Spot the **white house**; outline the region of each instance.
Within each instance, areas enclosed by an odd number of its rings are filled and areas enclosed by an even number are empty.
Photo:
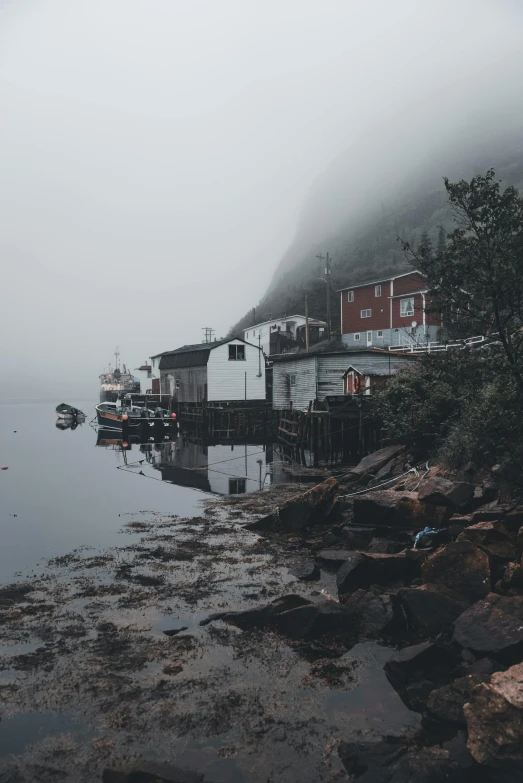
[[[211,402],[234,402],[264,400],[266,396],[265,381],[265,364],[263,354],[259,347],[239,338],[234,338],[214,342],[191,345],[153,357],[152,362],[157,361],[160,378],[161,393],[174,395],[178,402],[198,403]]]
[[[278,319],[274,319],[245,328],[243,334],[245,340],[260,346],[265,354],[268,355],[280,351],[275,349],[278,343],[276,339],[278,336],[285,337],[292,341],[296,341],[298,328],[305,325],[306,321],[305,316],[299,315],[293,315]],[[309,326],[321,334],[326,327],[326,323],[315,319],[309,318]],[[271,341],[274,346],[271,348]]]

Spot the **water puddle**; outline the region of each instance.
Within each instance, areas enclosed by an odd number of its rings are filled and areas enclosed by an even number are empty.
[[[28,745],[32,745],[47,737],[63,734],[69,734],[86,741],[92,733],[86,727],[79,724],[67,713],[21,713],[5,719],[0,722],[0,756],[11,754],[15,755],[24,751]]]

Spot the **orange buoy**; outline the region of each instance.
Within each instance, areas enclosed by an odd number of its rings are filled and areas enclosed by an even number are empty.
[[[129,417],[128,418],[128,414],[124,413],[122,416],[122,420],[125,421],[127,421]]]
[[[176,413],[173,412],[172,414],[172,418],[175,419],[176,419],[177,415],[176,417]]]

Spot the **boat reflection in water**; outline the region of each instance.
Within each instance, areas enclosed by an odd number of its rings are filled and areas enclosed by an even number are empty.
[[[149,438],[132,433],[122,437],[121,433],[100,428],[97,435],[97,446],[113,449],[117,454],[118,466],[158,480],[219,495],[237,495],[269,488],[275,480],[273,461],[273,444],[207,444],[181,436],[175,437],[168,435],[156,440],[152,431]],[[284,480],[283,473],[278,482]]]
[[[64,430],[69,430],[67,429],[75,430],[79,426],[85,423],[85,417],[79,419],[75,419],[57,418],[55,425],[57,429]]]

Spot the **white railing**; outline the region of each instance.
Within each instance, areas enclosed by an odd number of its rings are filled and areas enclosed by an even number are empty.
[[[486,342],[486,337],[482,336],[477,336],[468,338],[451,343],[444,343],[430,342],[423,344],[417,344],[413,343],[396,346],[389,346],[388,350],[392,352],[425,353],[444,351],[454,348],[463,349],[467,347],[477,346]]]

